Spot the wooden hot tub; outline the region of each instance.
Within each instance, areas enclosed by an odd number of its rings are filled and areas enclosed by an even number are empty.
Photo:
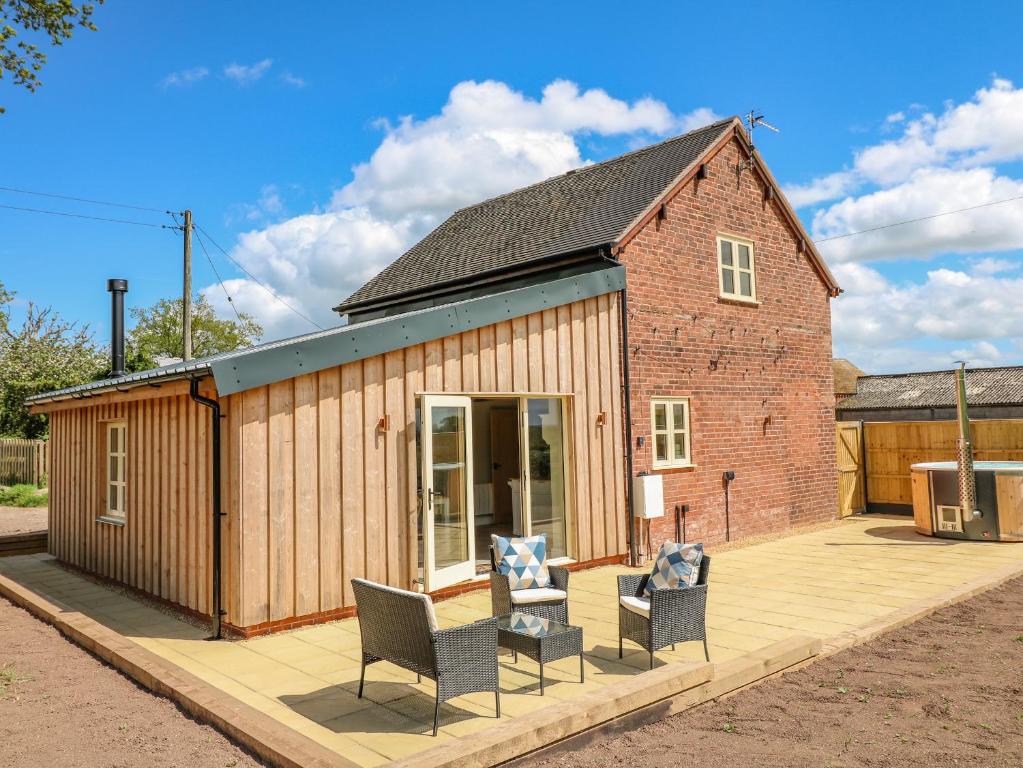
[[[980,517],[974,518],[971,511],[960,508],[956,461],[919,463],[911,465],[913,507],[916,530],[922,534],[946,538],[982,541],[1023,541],[1023,462],[978,461],[974,463],[976,482],[976,506],[982,513]]]

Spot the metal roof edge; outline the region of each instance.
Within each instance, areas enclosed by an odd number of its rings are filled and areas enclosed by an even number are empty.
[[[557,306],[621,290],[625,287],[625,269],[621,265],[606,269],[555,280],[545,283],[391,317],[342,327],[333,332],[295,341],[291,343],[243,352],[210,363],[218,394],[224,396],[459,333]]]

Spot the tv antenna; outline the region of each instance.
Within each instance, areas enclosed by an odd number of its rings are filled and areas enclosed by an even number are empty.
[[[754,129],[758,127],[766,128],[776,133],[780,133],[780,129],[767,122],[763,114],[758,114],[758,110],[752,110],[746,114],[744,121],[746,125],[747,136],[749,144],[749,155],[748,160],[738,165],[737,170],[740,175],[743,170],[755,168],[754,150],[755,146],[754,141]]]

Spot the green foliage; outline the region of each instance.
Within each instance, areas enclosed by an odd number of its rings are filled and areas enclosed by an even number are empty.
[[[30,484],[18,484],[8,487],[0,487],[0,506],[25,507],[45,507],[48,503],[48,491],[40,490]]]
[[[182,299],[161,299],[149,308],[134,308],[129,311],[136,324],[129,333],[126,342],[126,368],[132,372],[157,367],[156,357],[181,357],[183,348]],[[201,293],[192,302],[192,333],[193,357],[198,358],[251,346],[262,334],[263,328],[250,316],[243,313],[235,320],[217,318],[213,307]]]
[[[104,357],[102,350],[96,346],[89,328],[65,321],[50,308],[39,308],[30,301],[20,329],[11,328],[10,308],[15,296],[0,283],[0,437],[38,439],[47,437],[48,423],[44,415],[30,415],[24,404],[24,399],[37,393],[83,383],[99,377],[103,373]]]
[[[97,30],[91,19],[96,3],[102,4],[104,0],[76,5],[73,0],[0,0],[0,80],[7,73],[11,73],[15,85],[23,87],[33,93],[42,83],[38,75],[47,59],[47,54],[41,50],[37,44],[24,40],[14,41],[20,31],[41,37],[48,37],[52,46],[59,46],[72,37],[76,26],[93,31]],[[0,115],[6,110],[0,105]]]

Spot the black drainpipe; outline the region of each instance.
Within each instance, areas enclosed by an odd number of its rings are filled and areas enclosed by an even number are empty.
[[[221,492],[220,405],[218,401],[199,395],[199,380],[192,378],[190,384],[190,395],[192,400],[201,405],[211,409],[212,443],[212,563],[213,567],[212,578],[212,594],[213,604],[212,608],[213,630],[212,640],[218,640],[222,638],[221,620],[224,613],[221,607]]]
[[[630,370],[629,364],[628,303],[627,286],[620,289],[621,306],[620,310],[622,346],[622,383],[625,437],[626,482],[625,487],[625,508],[630,565],[638,565],[638,555],[634,532],[632,484],[634,474],[632,428]],[[602,253],[603,258],[616,266],[623,266],[621,262]]]

